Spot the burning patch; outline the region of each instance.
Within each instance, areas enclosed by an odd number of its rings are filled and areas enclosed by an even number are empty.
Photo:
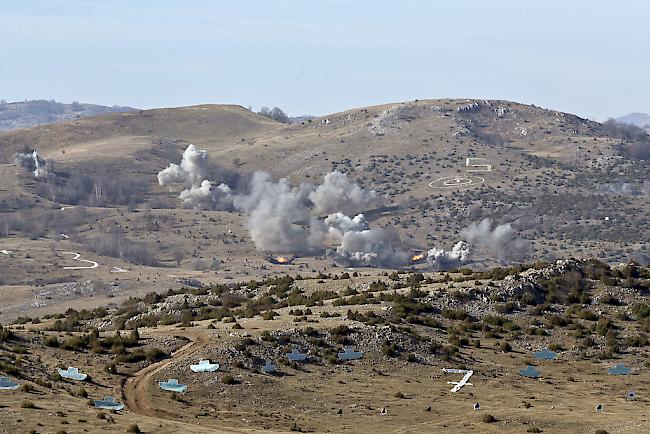
[[[274,256],[270,255],[266,257],[268,258],[267,259],[270,263],[278,265],[291,265],[296,257],[290,256]]]
[[[411,263],[413,264],[417,264],[421,263],[426,262],[426,256],[424,252],[419,252],[421,253],[416,253],[411,256]]]

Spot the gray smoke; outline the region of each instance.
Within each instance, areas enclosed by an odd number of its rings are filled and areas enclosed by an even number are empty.
[[[43,160],[38,156],[38,152],[35,150],[30,153],[20,153],[14,156],[14,161],[16,165],[32,173],[34,177],[41,179],[46,179],[54,177],[55,175],[53,168],[53,160]]]
[[[274,182],[269,174],[264,172],[257,172],[253,175],[250,185],[250,191],[246,194],[236,195],[233,199],[234,207],[247,215],[247,225],[250,235],[258,250],[280,253],[304,253],[310,251],[312,246],[308,243],[310,230],[303,225],[310,220],[310,207],[309,194],[314,191],[313,185],[304,183],[297,187],[291,185],[288,180],[284,179]]]
[[[336,212],[342,212],[348,214],[353,214],[371,207],[378,206],[382,201],[374,190],[364,190],[357,184],[349,180],[346,174],[338,171],[333,171],[324,176],[324,182],[320,185],[309,195],[309,199],[314,203],[314,212],[320,215]]]
[[[322,252],[329,244],[342,242],[346,233],[367,229],[367,223],[362,214],[351,218],[336,207],[346,210],[359,211],[364,209],[377,201],[377,193],[363,190],[356,183],[350,182],[345,174],[335,171],[326,175],[322,185],[315,186],[306,182],[297,187],[293,186],[285,179],[274,182],[269,174],[262,172],[255,173],[249,187],[249,193],[234,196],[234,207],[247,215],[247,227],[257,249],[271,252],[300,254]],[[335,211],[322,220],[316,217],[329,210]]]
[[[326,255],[340,265],[347,266],[353,265],[358,266],[402,266],[409,263],[410,255],[403,250],[401,241],[396,232],[381,228],[370,229],[365,217],[361,214],[351,217],[341,212],[335,212],[322,219],[312,218],[310,225],[310,234],[308,241],[313,250],[321,251],[326,248]]]
[[[647,184],[639,186],[631,183],[625,182],[619,182],[615,183],[610,183],[600,184],[597,189],[597,193],[607,194],[624,195],[641,196],[645,195],[646,196],[650,196],[650,184]]]
[[[340,243],[335,249],[331,249],[327,251],[328,256],[332,258],[338,263],[346,266],[350,265],[361,266],[402,266],[410,263],[410,255],[402,247],[401,241],[397,233],[391,230],[380,228],[375,229],[357,230],[351,230],[343,233]]]
[[[15,165],[29,172],[33,172],[35,168],[34,161],[32,153],[19,153],[14,156]]]
[[[516,238],[514,231],[510,223],[498,225],[492,229],[492,223],[491,219],[487,218],[478,223],[472,224],[462,231],[462,236],[473,245],[485,248],[502,263],[521,259],[525,254],[529,244],[524,240]]]
[[[409,263],[409,255],[401,247],[401,241],[395,232],[383,229],[368,229],[368,224],[362,213],[351,217],[347,213],[353,214],[379,204],[381,200],[374,190],[368,191],[348,179],[344,173],[336,171],[327,174],[319,187],[306,182],[295,187],[286,179],[273,180],[269,174],[264,172],[254,172],[246,192],[236,194],[225,184],[215,186],[206,178],[208,157],[207,152],[190,145],[184,153],[180,165],[172,164],[157,175],[160,185],[167,186],[182,182],[186,187],[179,196],[185,206],[197,209],[235,209],[246,215],[246,225],[252,240],[258,250],[284,254],[311,254],[325,252],[339,263],[366,265],[403,265]],[[318,218],[323,214],[329,214],[325,219]]]
[[[459,241],[454,245],[450,251],[434,247],[428,251],[426,260],[430,267],[435,271],[446,271],[450,269],[458,267],[469,262],[470,258],[470,248],[468,243],[464,241]]]

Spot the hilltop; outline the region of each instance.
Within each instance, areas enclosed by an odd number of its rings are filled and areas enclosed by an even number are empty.
[[[0,103],[0,131],[6,131],[59,122],[66,120],[97,116],[103,114],[115,112],[127,112],[137,110],[133,108],[122,106],[104,106],[100,105],[74,102],[69,104],[57,102],[53,100],[29,100],[18,102],[7,102],[3,100]]]
[[[123,432],[256,432],[376,430],[475,432],[592,432],[600,428],[624,433],[647,430],[647,366],[640,361],[647,355],[650,277],[648,262],[650,173],[648,155],[650,139],[640,128],[612,122],[602,124],[557,111],[500,100],[422,100],[353,109],[292,124],[280,123],[235,105],[206,105],[109,114],[0,133],[0,287],[3,297],[0,334],[0,370],[18,389],[1,394],[2,420],[8,430],[106,429]],[[452,393],[447,382],[461,380],[443,368],[473,370],[472,385]],[[127,406],[115,413],[95,409],[95,400],[110,395]],[[75,366],[90,377],[81,383],[63,380],[57,370]],[[205,358],[221,365],[215,373],[194,374],[189,366]],[[171,378],[189,386],[186,394],[162,391],[158,384]],[[559,361],[537,361],[532,353],[548,346]],[[625,363],[633,374],[625,377],[606,375],[616,363]],[[362,358],[345,362],[337,359],[346,348]],[[287,359],[293,349],[308,358],[305,364]],[[541,379],[526,378],[519,373],[529,364]],[[267,361],[276,368],[272,375],[263,371]],[[630,389],[639,393],[636,399],[625,399]]]

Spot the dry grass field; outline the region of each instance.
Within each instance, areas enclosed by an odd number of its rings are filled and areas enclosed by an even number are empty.
[[[0,324],[0,371],[23,385],[18,391],[0,391],[0,418],[4,432],[125,432],[135,423],[144,432],[455,432],[634,433],[650,431],[648,416],[648,269],[650,172],[646,160],[633,153],[640,140],[610,126],[547,109],[499,100],[423,100],[355,109],[295,124],[281,124],[237,106],[209,105],[119,113],[0,133]],[[258,237],[276,234],[254,232],[254,214],[243,207],[186,207],[180,197],[183,185],[160,186],[156,175],[172,163],[178,164],[189,143],[208,153],[205,180],[226,184],[239,199],[254,188],[256,172],[267,171],[271,180],[287,178],[286,190],[305,182],[320,186],[328,172],[341,171],[364,192],[374,190],[382,202],[362,209],[370,229],[383,228],[408,257],[437,248],[447,251],[490,218],[488,237],[471,244],[471,258],[437,272],[425,261],[399,264],[345,263],[326,248],[259,248]],[[40,178],[13,161],[16,154],[34,151],[51,165],[53,176]],[[471,385],[451,394],[448,382],[460,380],[442,368],[473,368]],[[59,379],[56,367],[77,366],[92,378],[80,385]],[[111,395],[128,406],[121,412],[98,411],[88,401]],[[188,368],[203,357],[222,364],[215,374],[193,374]],[[157,383],[170,377],[188,385],[188,393],[176,395],[160,390]],[[336,353],[349,345],[365,352],[359,361],[336,363]],[[531,352],[550,346],[559,352],[557,361],[535,362]],[[309,364],[287,363],[284,354],[295,347],[310,354]],[[633,370],[630,376],[607,375],[607,368],[623,362]],[[540,379],[527,379],[517,372],[532,363],[543,373]],[[270,376],[259,371],[268,358],[282,373]],[[310,224],[302,214],[289,223],[303,231]],[[321,221],[330,211],[313,209],[307,220]],[[625,399],[629,389],[639,394],[633,402]],[[279,254],[291,258],[286,265],[276,263]],[[280,212],[296,204],[281,202]],[[499,236],[497,228],[507,228],[508,236]]]

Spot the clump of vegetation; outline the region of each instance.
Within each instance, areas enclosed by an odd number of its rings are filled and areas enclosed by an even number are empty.
[[[482,421],[485,423],[493,423],[498,421],[493,415],[489,414],[484,414],[482,418]]]
[[[14,335],[12,331],[11,330],[0,325],[0,342],[5,342],[10,340],[13,339]]]
[[[222,378],[222,383],[226,385],[233,385],[237,384],[237,380],[230,374],[225,374]]]

